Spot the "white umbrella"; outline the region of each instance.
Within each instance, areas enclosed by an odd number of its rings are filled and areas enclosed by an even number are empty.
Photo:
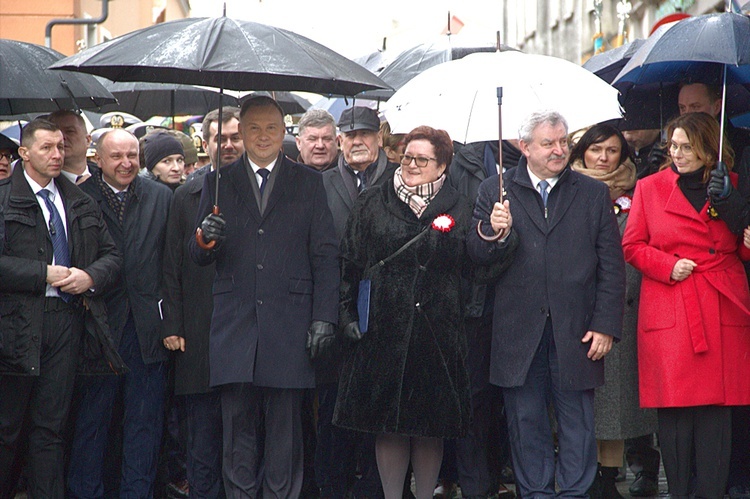
[[[517,138],[518,127],[532,111],[550,109],[560,112],[567,119],[571,132],[603,121],[620,118],[621,113],[616,90],[594,74],[571,62],[554,57],[507,51],[490,53],[477,53],[427,69],[407,83],[390,98],[385,107],[385,115],[394,133],[407,133],[417,126],[426,125],[446,130],[453,140],[464,143],[497,140],[499,135],[497,87],[503,87],[502,114],[503,139]]]

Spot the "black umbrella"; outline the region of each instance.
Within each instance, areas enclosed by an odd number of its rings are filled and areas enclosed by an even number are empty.
[[[442,63],[462,58],[472,53],[479,52],[493,52],[498,50],[498,43],[489,41],[484,42],[463,38],[459,35],[452,35],[448,34],[439,37],[431,41],[415,46],[404,51],[400,54],[383,69],[379,77],[393,89],[368,91],[358,96],[370,99],[387,99],[410,80],[427,69]],[[506,46],[501,46],[500,50],[512,50]]]
[[[665,107],[673,106],[670,112],[676,112],[676,96],[680,82],[704,83],[718,85],[724,83],[724,110],[730,117],[750,111],[750,18],[735,13],[720,13],[693,17],[683,20],[666,30],[660,30],[649,38],[632,57],[612,83],[622,93],[621,102],[625,110],[626,118],[640,122],[640,128],[660,128],[668,116]],[[664,102],[664,96],[671,93],[670,102]]]
[[[387,88],[386,84],[361,66],[316,42],[289,31],[257,23],[224,17],[212,18],[188,18],[158,24],[129,33],[76,54],[53,65],[52,69],[64,69],[94,74],[116,81],[148,81],[164,83],[185,83],[237,90],[300,90],[328,94],[353,95],[367,89]]]
[[[51,49],[38,45],[12,40],[0,39],[0,116],[9,117],[32,113],[45,113],[63,109],[97,108],[116,100],[94,77],[65,71],[51,71],[47,69],[50,65],[63,58],[63,55]]]
[[[189,85],[170,83],[138,82],[113,82],[103,78],[97,78],[108,89],[117,100],[117,104],[105,106],[104,111],[119,110],[142,117],[159,116],[194,115],[203,115],[219,106],[220,91],[213,89]],[[238,100],[230,96],[222,96],[223,105],[238,106]]]
[[[288,91],[277,91],[271,92],[264,91],[260,92],[253,92],[245,95],[240,98],[240,104],[244,103],[245,100],[255,95],[266,95],[276,100],[281,107],[285,114],[293,115],[294,114],[301,114],[307,111],[312,105],[312,103],[300,96]]]
[[[637,50],[642,46],[645,41],[644,39],[637,39],[619,47],[594,55],[587,61],[583,65],[584,68],[592,72],[608,83],[611,84],[614,79]]]
[[[191,18],[162,23],[129,33],[62,60],[51,68],[73,70],[99,75],[114,81],[152,81],[166,83],[185,83],[237,90],[305,90],[310,92],[352,95],[368,89],[387,88],[386,84],[364,68],[328,48],[293,32],[257,23],[220,17],[216,18]],[[218,214],[219,183],[217,180],[213,212]],[[221,137],[222,117],[218,121],[218,133]],[[205,246],[199,232],[198,239],[200,244]]]

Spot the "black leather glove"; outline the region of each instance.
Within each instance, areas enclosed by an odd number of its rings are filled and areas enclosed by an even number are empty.
[[[211,241],[216,241],[218,245],[226,239],[226,222],[221,216],[212,213],[205,218],[201,224],[202,234],[203,240],[207,243]]]
[[[360,330],[359,325],[357,321],[353,321],[348,324],[344,327],[342,331],[342,335],[348,340],[352,342],[357,342],[361,340],[364,334]]]
[[[725,164],[719,161],[715,169],[711,171],[707,190],[712,201],[720,201],[728,198],[731,193],[733,187],[731,183],[728,170]]]
[[[313,360],[321,356],[325,351],[329,349],[335,337],[335,329],[333,324],[322,321],[313,321],[308,331],[306,347],[312,361]]]
[[[658,171],[662,164],[665,162],[667,154],[666,153],[666,149],[661,147],[657,144],[654,144],[646,159],[647,162],[650,166],[651,171],[655,172]]]

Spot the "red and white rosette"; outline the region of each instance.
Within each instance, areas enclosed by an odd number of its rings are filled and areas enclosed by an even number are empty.
[[[446,233],[451,231],[451,230],[455,225],[455,221],[453,217],[447,214],[441,214],[434,219],[431,226],[435,230]]]
[[[632,204],[632,196],[624,195],[619,197],[614,201],[615,209],[615,213],[624,212],[622,213],[627,213],[630,211]]]

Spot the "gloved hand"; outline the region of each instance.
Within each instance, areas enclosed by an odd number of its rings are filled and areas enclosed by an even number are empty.
[[[201,224],[202,233],[203,240],[207,243],[211,241],[216,241],[218,245],[226,239],[226,222],[221,216],[212,213],[205,218]]]
[[[313,321],[308,331],[306,347],[308,351],[311,360],[314,360],[322,355],[327,350],[328,350],[335,337],[335,329],[333,324],[322,321]]]
[[[666,149],[661,147],[655,143],[646,159],[647,163],[651,166],[652,171],[658,171],[661,165],[665,162],[667,155]]]
[[[359,324],[356,320],[348,324],[343,328],[342,333],[345,338],[352,342],[357,342],[361,340],[364,334],[360,331]]]
[[[730,194],[733,187],[731,183],[728,170],[725,164],[719,161],[715,169],[711,171],[707,190],[712,201],[718,201],[726,199]]]

